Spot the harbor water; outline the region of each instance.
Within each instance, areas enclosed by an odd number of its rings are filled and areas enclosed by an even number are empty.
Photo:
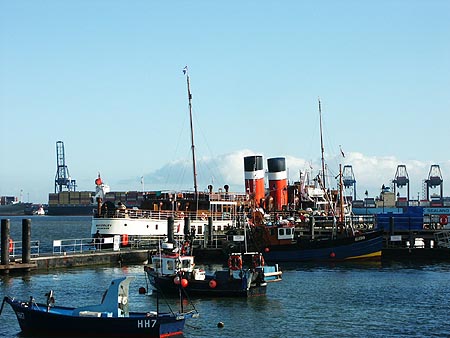
[[[433,263],[391,262],[380,263],[300,264],[281,265],[283,272],[283,282],[269,284],[266,296],[246,299],[232,298],[223,299],[203,298],[193,298],[192,303],[199,312],[201,317],[187,321],[184,337],[238,337],[242,338],[267,337],[450,337],[449,315],[450,311],[450,262]],[[130,287],[130,306],[132,311],[147,311],[155,309],[156,299],[155,295],[139,294],[139,287],[149,288],[142,265],[66,269],[5,275],[0,276],[0,297],[8,295],[27,300],[32,296],[39,302],[45,302],[45,294],[52,288],[58,305],[75,306],[99,303],[102,295],[112,279],[126,274],[137,277]],[[32,217],[32,240],[40,240],[42,251],[51,252],[52,239],[87,238],[90,233],[90,217]],[[11,308],[6,304],[0,319],[0,337],[21,337],[19,325]],[[11,217],[11,237],[20,241],[22,217]],[[168,299],[166,304],[161,301],[161,307],[170,306],[175,310],[179,304],[178,299]],[[204,266],[208,271],[219,266]],[[217,327],[219,322],[225,323],[223,328]]]

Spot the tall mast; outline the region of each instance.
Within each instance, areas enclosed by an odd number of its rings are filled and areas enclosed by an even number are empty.
[[[324,152],[323,138],[322,127],[322,121],[321,102],[319,97],[318,102],[319,111],[320,125],[320,133],[321,151],[321,155],[322,171],[322,175],[323,187],[324,191],[326,190],[325,172]]]
[[[339,164],[339,188],[340,208],[339,221],[340,223],[344,223],[345,217],[344,203],[343,188],[342,166],[342,165],[343,164]]]
[[[196,163],[195,152],[194,137],[192,107],[192,95],[190,89],[190,81],[188,73],[188,68],[186,65],[182,72],[186,75],[187,82],[187,86],[189,105],[190,122],[191,138],[191,149],[192,153],[193,171],[194,185],[195,197],[196,201],[198,197],[197,178]]]

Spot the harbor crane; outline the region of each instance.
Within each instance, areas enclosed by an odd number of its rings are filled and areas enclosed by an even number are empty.
[[[61,141],[57,141],[56,144],[57,171],[55,178],[55,193],[61,192],[66,190],[67,191],[76,191],[76,180],[71,179],[67,165],[65,164],[65,160],[64,143]]]
[[[398,198],[399,194],[400,193],[396,193],[396,188],[403,188],[405,185],[407,188],[407,201],[411,200],[410,199],[410,195],[409,178],[406,168],[406,165],[398,165],[397,168],[394,180],[392,182],[394,186],[394,195],[395,193]]]
[[[345,189],[352,189],[353,191],[353,200],[356,200],[356,181],[353,170],[351,165],[344,165],[342,173],[342,177],[343,185]]]
[[[425,180],[426,188],[426,198],[429,202],[431,198],[430,193],[430,189],[434,189],[438,187],[440,187],[439,201],[442,201],[443,197],[443,180],[440,168],[440,166],[436,164],[432,165],[431,165],[428,177],[429,178]]]

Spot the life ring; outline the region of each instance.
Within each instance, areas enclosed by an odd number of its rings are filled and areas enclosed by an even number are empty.
[[[128,235],[129,234],[123,234],[121,240],[122,238],[122,246],[127,246],[129,242]]]
[[[12,239],[10,237],[9,242],[9,253],[12,253],[14,248],[14,244]]]
[[[231,255],[228,260],[228,266],[230,270],[241,270],[242,268],[242,260],[241,256],[237,255]]]
[[[260,254],[254,254],[252,258],[253,266],[254,268],[259,267],[265,266],[264,265],[264,259],[262,255]]]
[[[447,225],[448,223],[448,215],[444,214],[441,214],[439,220],[440,218],[440,224],[443,225]]]

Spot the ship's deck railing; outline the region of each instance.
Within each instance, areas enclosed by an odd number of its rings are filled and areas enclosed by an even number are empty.
[[[139,209],[118,209],[114,211],[109,211],[104,214],[99,215],[95,212],[94,217],[99,218],[120,218],[143,219],[149,219],[166,220],[170,217],[172,217],[176,220],[183,220],[188,217],[191,221],[201,221],[208,222],[208,217],[212,217],[212,221],[225,220],[234,220],[238,217],[238,213],[228,212],[217,212],[203,211],[195,212],[173,211],[155,211]]]
[[[293,221],[297,229],[302,229],[306,230],[310,228],[310,222],[314,221],[315,228],[320,228],[329,230],[333,228],[334,221],[332,216],[322,215],[318,215],[302,214],[300,217],[298,214],[292,215],[292,212],[281,212],[270,214],[270,218],[265,218],[266,222],[276,223],[278,217],[278,221],[283,220],[288,220]],[[357,215],[346,215],[345,220],[345,224],[351,225],[356,230],[369,230],[374,229],[375,223],[375,219],[373,215],[355,216]]]

